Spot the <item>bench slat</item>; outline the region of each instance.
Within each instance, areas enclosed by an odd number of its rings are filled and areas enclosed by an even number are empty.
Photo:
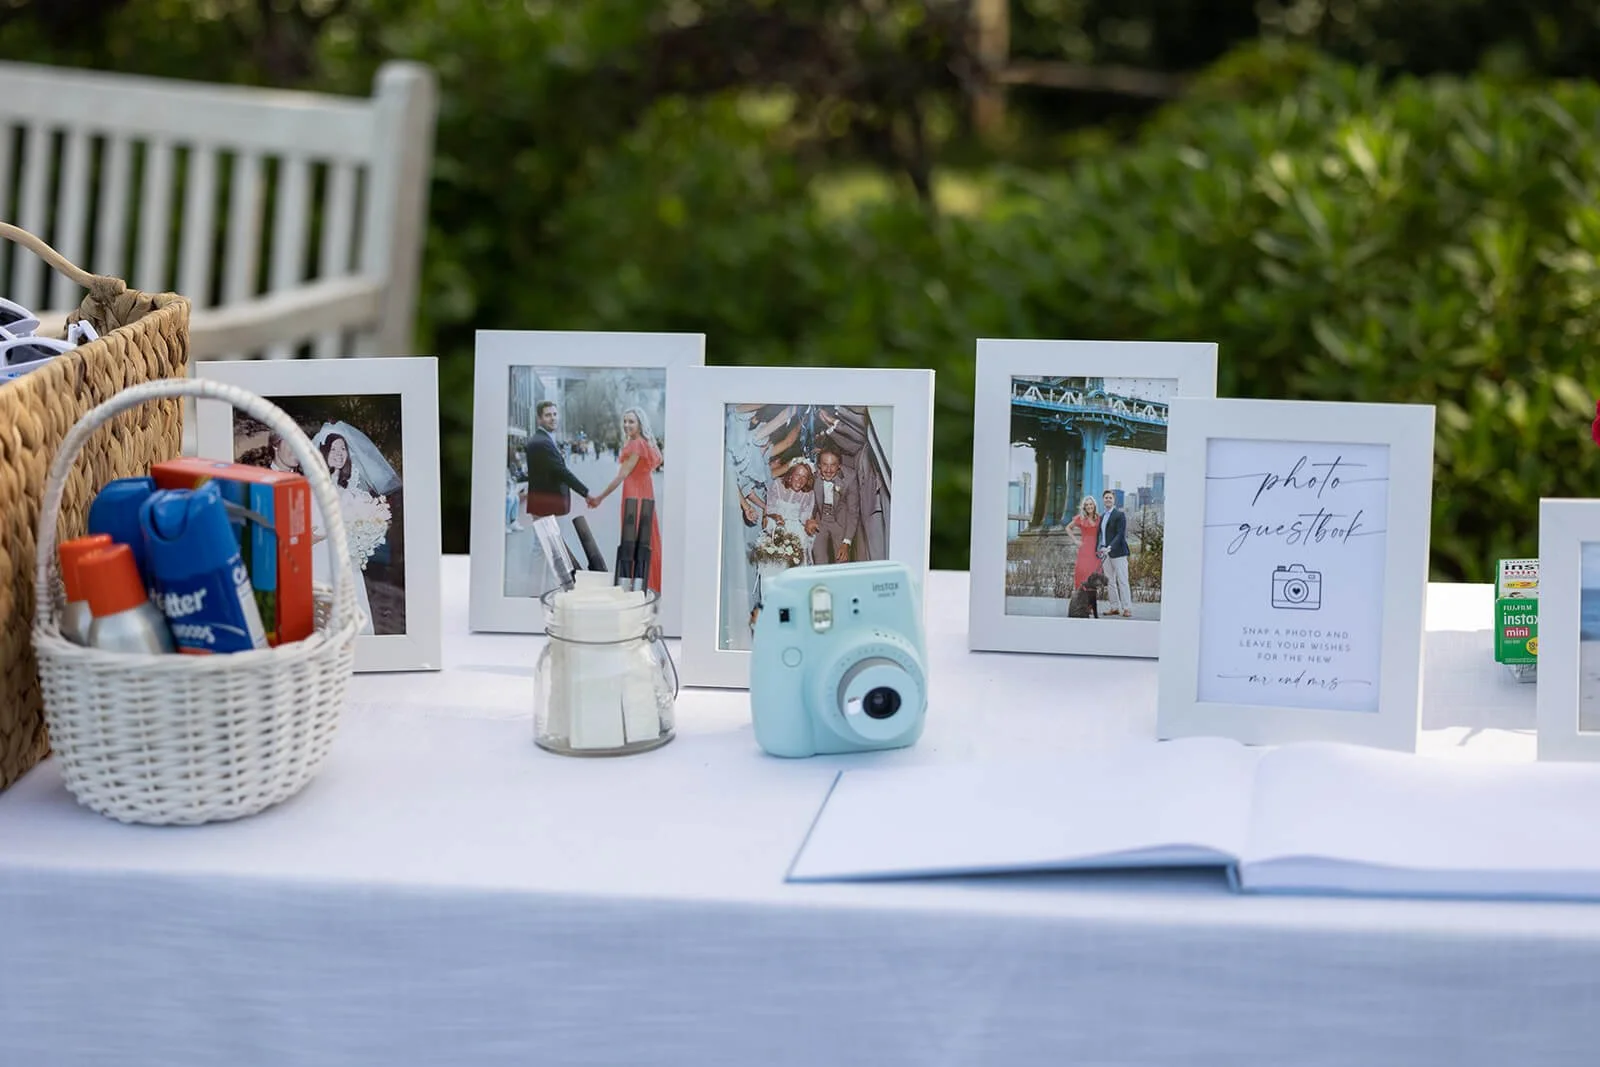
[[[210,305],[213,280],[215,211],[217,196],[216,173],[216,154],[210,147],[195,147],[189,152],[187,181],[185,185],[182,230],[182,247],[178,290],[189,298],[194,307],[202,308]]]
[[[277,198],[275,206],[268,291],[273,293],[291,290],[305,280],[308,205],[310,189],[310,165],[303,156],[284,158],[279,167]],[[289,358],[294,354],[290,345],[277,345],[267,351],[268,358],[277,359]]]
[[[323,280],[348,276],[352,271],[354,259],[356,168],[348,164],[336,164],[329,169],[319,254],[319,277]],[[315,352],[316,358],[336,358],[344,355],[342,331],[331,331],[318,336]]]
[[[47,187],[53,166],[50,149],[53,137],[49,129],[41,125],[34,125],[27,130],[21,160],[23,171],[18,217],[20,226],[49,241]],[[42,306],[44,266],[32,253],[22,252],[14,261],[9,298],[37,312]]]
[[[236,154],[233,162],[228,213],[229,222],[224,271],[224,304],[237,304],[259,294],[258,259],[260,253],[263,215],[262,194],[262,157],[254,151]]]
[[[132,145],[128,138],[112,135],[104,144],[94,259],[87,267],[95,273],[126,278],[129,274],[126,249],[128,210],[131,195]]]
[[[58,187],[55,217],[58,223],[59,233],[53,244],[73,263],[82,265],[88,262],[87,235],[88,205],[91,192],[89,160],[92,148],[89,135],[81,128],[67,131],[62,160],[62,176]],[[76,305],[80,300],[78,287],[63,274],[51,271],[48,304],[49,308],[62,308]]]
[[[12,123],[0,116],[0,218],[12,218],[11,204],[13,195],[12,174],[15,163],[13,142],[16,135],[16,129]],[[7,285],[5,292],[9,292],[10,272],[7,266],[14,260],[20,262],[21,250],[8,242],[0,242],[0,285]]]
[[[140,186],[140,207],[137,242],[138,257],[133,284],[135,288],[151,293],[168,292],[167,275],[173,184],[172,180],[174,148],[169,140],[159,139],[148,142],[145,146]]]

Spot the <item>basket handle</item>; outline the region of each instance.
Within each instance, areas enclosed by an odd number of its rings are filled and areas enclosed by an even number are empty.
[[[66,481],[83,447],[98,428],[117,415],[151,401],[186,396],[223,401],[262,421],[288,441],[308,478],[327,525],[334,579],[334,602],[330,628],[338,632],[358,619],[354,590],[354,575],[342,513],[327,467],[309,439],[290,417],[270,401],[239,387],[207,379],[161,379],[126,388],[87,413],[72,427],[50,465],[36,535],[35,584],[36,624],[52,631],[59,628],[56,590],[60,575],[56,533]]]
[[[54,269],[82,288],[87,289],[113,284],[126,287],[122,280],[92,274],[75,265],[61,253],[32,233],[12,224],[0,221],[0,237],[21,245],[36,254]]]

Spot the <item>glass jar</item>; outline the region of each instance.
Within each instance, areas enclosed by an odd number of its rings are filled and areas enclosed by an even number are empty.
[[[607,756],[633,754],[662,746],[674,737],[678,676],[658,623],[659,595],[652,591],[581,596],[587,590],[557,589],[543,595],[547,640],[536,665],[534,730],[536,744],[550,751],[570,756]]]

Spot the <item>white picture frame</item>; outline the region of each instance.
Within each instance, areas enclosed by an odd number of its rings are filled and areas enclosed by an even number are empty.
[[[1537,591],[1538,636],[1537,723],[1537,757],[1541,760],[1600,760],[1600,641],[1583,638],[1584,599],[1587,594],[1593,606],[1600,593],[1600,499],[1541,499],[1539,513],[1539,587]],[[1586,654],[1596,660],[1586,673]],[[1585,715],[1585,696],[1594,707]],[[1584,674],[1597,674],[1591,683]]]
[[[1157,724],[1160,738],[1220,734],[1252,745],[1323,739],[1414,752],[1419,725],[1433,464],[1433,406],[1252,400],[1177,398],[1170,405],[1168,500]]]
[[[1138,531],[1161,524],[1165,465],[1152,452],[1111,443],[1119,438],[1138,445],[1165,445],[1165,410],[1172,396],[1215,397],[1218,345],[1206,342],[979,339],[976,354],[969,616],[969,649],[974,650],[1156,658],[1159,650],[1160,564],[1155,561],[1155,600],[1150,602],[1145,580],[1138,583],[1132,618],[1116,616],[1073,617],[1070,613],[1099,612],[1102,599],[1115,608],[1103,561],[1087,563],[1073,551],[1095,553],[1095,545],[1071,527],[1085,513],[1084,498],[1093,496],[1098,509],[1106,488],[1120,498],[1136,564],[1148,546],[1141,544]],[[1028,560],[1011,561],[1014,546],[1036,545]],[[1123,486],[1115,474],[1143,475],[1142,484]],[[1034,477],[1012,475],[1019,464],[1033,468]],[[1077,583],[1077,573],[1094,567],[1087,582]],[[1091,494],[1088,478],[1102,482]]]
[[[770,462],[775,447],[780,464],[813,446],[807,462],[818,466],[833,442],[854,474],[853,485],[869,484],[870,502],[858,505],[856,546],[846,550],[852,558],[891,559],[904,564],[922,589],[927,581],[931,498],[934,371],[930,370],[720,367],[693,370],[688,409],[690,467],[716,475],[691,479],[688,500],[693,527],[684,547],[684,630],[678,666],[685,686],[745,689],[749,684],[748,618],[739,623],[747,600],[753,604],[759,580],[747,557],[752,527],[743,525],[734,465],[729,462],[728,420],[758,416],[755,436],[742,439]],[[867,513],[877,533],[867,533]],[[771,437],[759,437],[770,426]]]
[[[511,529],[533,521],[521,498],[507,499],[512,486],[512,436],[523,442],[536,431],[534,407],[553,397],[567,398],[569,384],[602,378],[610,384],[628,374],[649,386],[648,406],[663,425],[652,429],[664,461],[653,479],[661,544],[658,622],[667,636],[681,633],[682,578],[679,563],[684,531],[686,473],[681,374],[704,363],[704,334],[615,332],[486,330],[477,332],[474,377],[469,628],[476,632],[544,633],[544,617],[530,561],[535,537],[531,529]],[[584,469],[584,486],[596,494],[606,487],[589,481],[618,472],[619,457],[606,450],[602,435],[610,433],[609,417],[593,412],[560,425],[556,432],[567,462]],[[614,490],[614,497],[589,510],[582,499],[570,500],[571,511],[557,519],[565,539],[582,566],[584,556],[572,520],[581,516],[590,525],[602,554],[613,568],[624,492]],[[512,426],[513,384],[529,410],[518,417],[528,425]],[[573,458],[580,434],[592,434],[592,453]]]
[[[385,439],[382,450],[402,488],[383,496],[391,512],[401,510],[399,540],[386,535],[363,570],[356,570],[358,596],[373,632],[363,632],[355,642],[355,671],[362,672],[438,670],[442,668],[438,359],[418,357],[317,360],[210,361],[196,364],[196,376],[242,387],[279,405],[316,440],[322,433],[310,424],[319,421],[332,433],[325,416],[339,405],[359,411],[361,403],[383,404],[390,415],[398,408],[400,428],[400,456],[392,456],[392,441]],[[198,455],[206,458],[238,461],[234,409],[220,402],[201,400],[196,409]],[[393,611],[395,584],[390,576],[399,576],[401,611]],[[403,557],[397,568],[391,560],[396,539]],[[354,492],[361,493],[359,467]],[[382,632],[392,625],[398,632]]]

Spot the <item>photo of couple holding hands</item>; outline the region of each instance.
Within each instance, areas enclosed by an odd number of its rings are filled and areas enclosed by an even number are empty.
[[[614,552],[621,538],[623,514],[629,501],[656,500],[663,454],[650,417],[642,405],[624,407],[619,418],[619,439],[610,443],[585,431],[582,446],[561,437],[562,414],[555,400],[542,400],[536,405],[534,428],[520,448],[511,450],[509,478],[513,493],[508,503],[508,539],[525,534],[521,518],[566,517],[572,513],[575,495],[593,513],[614,493],[621,493],[615,516],[597,513],[587,519],[602,551]],[[651,551],[647,588],[660,593],[663,550],[659,509],[653,509],[648,533]],[[507,551],[507,595],[515,595],[513,561],[538,551],[532,543],[521,553]],[[594,487],[609,466],[615,471],[603,486]],[[527,590],[520,595],[537,595],[537,590]],[[614,461],[603,455],[607,450],[615,457]]]

